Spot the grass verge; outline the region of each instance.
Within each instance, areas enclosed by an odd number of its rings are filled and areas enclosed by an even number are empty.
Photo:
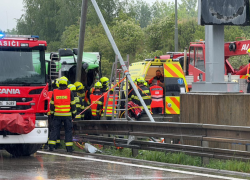
[[[99,149],[103,152],[102,154],[115,156],[131,158],[139,159],[144,160],[160,162],[167,163],[178,164],[194,166],[211,168],[214,169],[224,170],[235,171],[239,172],[250,173],[250,162],[246,162],[235,160],[226,160],[210,159],[209,164],[203,166],[201,157],[195,156],[186,155],[185,153],[168,153],[156,151],[140,150],[139,151],[138,156],[134,157],[132,156],[132,152],[130,148],[117,149],[113,147],[108,147],[110,148],[103,149],[102,146],[95,145],[95,147]],[[74,146],[75,151],[85,151],[78,147],[74,144],[73,148]],[[63,141],[61,143],[61,147],[59,148],[65,149],[65,145]]]

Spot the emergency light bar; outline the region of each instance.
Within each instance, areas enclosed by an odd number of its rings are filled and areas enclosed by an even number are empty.
[[[35,39],[39,39],[39,36],[35,35],[8,35],[0,34],[0,38],[1,40],[1,35],[3,35],[2,38],[4,37],[7,38],[20,38]]]
[[[2,33],[0,33],[0,39],[2,39],[5,35]]]

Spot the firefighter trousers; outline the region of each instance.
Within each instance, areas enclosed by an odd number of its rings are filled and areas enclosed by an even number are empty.
[[[55,116],[52,122],[53,126],[53,128],[50,135],[49,142],[49,146],[50,148],[54,148],[55,147],[58,136],[60,133],[62,122],[64,123],[65,135],[65,144],[67,149],[68,149],[67,147],[71,147],[73,146],[72,137],[72,120],[71,116],[67,117],[61,116]]]
[[[248,84],[247,87],[247,93],[250,93],[250,82],[248,83],[246,84]]]

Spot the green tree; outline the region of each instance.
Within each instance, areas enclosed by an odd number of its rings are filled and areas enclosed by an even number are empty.
[[[195,0],[181,0],[181,3],[178,4],[179,8],[178,6],[178,19],[182,19],[197,18],[198,14],[197,7],[197,2],[199,1]]]
[[[145,60],[146,59],[154,58],[154,57],[163,55],[164,54],[163,52],[159,50],[148,52],[147,50],[143,50],[143,52],[136,54],[135,60],[131,62],[136,62]]]
[[[150,5],[144,1],[142,0],[138,0],[136,4],[135,5],[135,10],[136,14],[135,19],[139,21],[140,26],[143,28],[147,26],[151,20],[151,12]]]
[[[56,15],[59,9],[59,7],[57,1],[45,0],[25,0],[23,1],[24,5],[24,9],[26,10],[25,14],[22,15],[20,19],[17,20],[17,30],[19,34],[31,34],[38,35],[43,39],[47,40],[48,42],[52,41],[56,41],[60,40],[60,33],[59,35],[58,30],[56,27]]]
[[[144,35],[142,30],[139,24],[134,19],[130,18],[125,21],[123,20],[116,21],[114,26],[112,28],[112,33],[116,42],[118,47],[123,55],[130,54],[134,57],[138,49],[143,45],[143,41]]]
[[[199,26],[197,20],[196,20],[190,19],[192,20],[183,20],[179,22],[178,29],[178,42],[179,50],[183,51],[185,47],[189,47],[190,42],[198,41],[201,39],[205,40],[205,30],[204,26]]]
[[[79,31],[79,23],[76,25],[72,25],[68,27],[66,27],[66,29],[63,33],[63,34],[61,38],[61,42],[62,46],[61,48],[74,48],[78,47]]]
[[[163,51],[173,51],[174,49],[174,17],[172,16],[167,16],[163,18],[155,18],[150,25],[149,24],[145,30],[145,36],[147,47],[150,51],[162,50]]]
[[[175,13],[175,4],[172,2],[167,2],[159,1],[157,0],[151,7],[152,14],[152,18],[163,18],[167,16],[170,16]]]

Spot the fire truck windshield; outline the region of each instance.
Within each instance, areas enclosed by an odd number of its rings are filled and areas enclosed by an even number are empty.
[[[13,49],[0,49],[0,84],[3,85],[15,85],[40,84],[44,84],[46,83],[45,76],[45,59],[40,57],[44,57],[44,51],[35,50]]]

